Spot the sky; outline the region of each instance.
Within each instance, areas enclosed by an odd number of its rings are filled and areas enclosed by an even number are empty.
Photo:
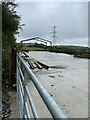
[[[51,32],[53,31],[53,28],[52,28],[54,25],[58,27],[56,29],[57,33],[57,37],[58,36],[56,40],[56,44],[57,44],[82,45],[87,46],[88,42],[88,3],[86,2],[18,2],[18,6],[16,10],[18,15],[21,16],[21,23],[26,25],[24,26],[23,27],[23,31],[20,31],[20,34],[18,38],[17,36],[17,41],[21,41],[20,40],[34,37],[38,36],[52,41],[52,36]]]

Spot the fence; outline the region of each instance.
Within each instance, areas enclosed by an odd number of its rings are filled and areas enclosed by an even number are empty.
[[[23,59],[20,55],[21,54],[17,53],[17,90],[19,101],[20,119],[21,118],[27,119],[31,118],[30,113],[29,107],[28,106],[30,105],[34,120],[35,119],[39,119],[39,117],[36,109],[31,96],[27,83],[27,72],[34,85],[40,95],[40,96],[44,102],[48,109],[53,119],[60,118],[60,120],[64,118],[65,120],[69,120],[68,119],[65,114],[64,114],[62,110],[52,98],[49,94],[44,88],[38,80],[34,74],[31,70],[28,65]]]

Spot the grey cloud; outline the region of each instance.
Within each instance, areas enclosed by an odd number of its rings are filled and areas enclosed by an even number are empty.
[[[69,38],[74,38],[87,37],[88,35],[88,3],[82,3],[84,2],[76,3],[70,3],[72,2],[64,3],[44,3],[36,2],[38,3],[28,2],[24,2],[17,5],[19,5],[17,9],[18,14],[20,14],[22,19],[22,23],[25,23],[25,25],[22,32],[20,32],[20,37],[23,38],[29,38],[33,36],[37,36],[50,38],[50,34],[51,28],[53,25],[57,25],[58,27],[58,42],[60,38],[64,39]]]

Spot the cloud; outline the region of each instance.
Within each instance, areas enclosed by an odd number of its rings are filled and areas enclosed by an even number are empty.
[[[18,3],[18,6],[17,11],[20,16],[21,14],[22,22],[23,23],[25,23],[25,26],[23,27],[23,31],[20,32],[20,35],[18,39],[23,38],[30,38],[34,36],[39,36],[44,38],[51,39],[50,35],[50,31],[52,31],[51,27],[54,25],[58,26],[58,30],[57,28],[58,34],[58,39],[57,43],[62,37],[62,39],[86,37],[88,36],[88,3],[78,2],[64,2],[60,3],[50,2],[52,3],[44,2],[46,3],[38,2],[21,2],[23,3]]]

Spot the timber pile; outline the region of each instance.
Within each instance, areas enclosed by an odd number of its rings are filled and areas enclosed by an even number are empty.
[[[41,69],[45,68],[43,69],[49,69],[49,66],[44,63],[41,62],[31,58],[26,52],[23,52],[23,55],[21,56],[26,62],[27,60],[27,62],[31,69],[35,69],[36,68]]]

